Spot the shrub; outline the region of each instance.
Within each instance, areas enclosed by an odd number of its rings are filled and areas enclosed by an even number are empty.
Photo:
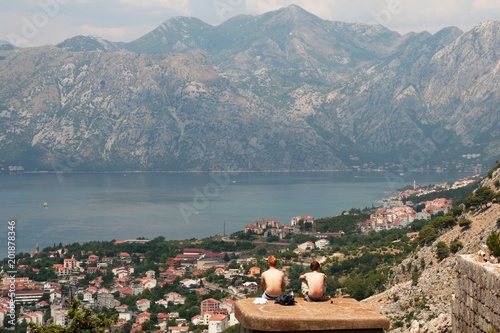
[[[473,222],[469,219],[463,218],[459,220],[458,223],[459,226],[465,229],[465,228],[469,228],[472,223]]]
[[[496,222],[497,229],[498,228],[500,228],[500,218],[498,218]]]
[[[420,277],[420,273],[415,269],[412,273],[411,280],[412,278],[412,286],[416,286],[418,283],[418,281]]]
[[[436,228],[436,229],[441,230],[449,228],[455,226],[457,222],[455,217],[454,217],[452,213],[450,213],[443,216],[439,216],[434,219],[430,224]]]
[[[463,248],[463,244],[459,241],[455,241],[450,244],[450,250],[452,253],[456,253],[461,249]]]
[[[500,179],[499,181],[498,179],[494,181],[494,185],[497,189],[498,188],[500,187]]]
[[[432,243],[438,236],[438,234],[437,229],[430,225],[425,225],[420,232],[418,238],[417,236],[418,242],[419,244],[424,245]]]
[[[460,206],[456,206],[452,208],[451,212],[454,217],[456,217],[460,216],[463,212],[463,210],[464,210],[462,205],[458,205]]]
[[[487,239],[486,244],[491,252],[492,252],[494,256],[499,257],[500,257],[500,232],[498,232],[492,231],[489,235]]]
[[[441,241],[437,243],[436,250],[436,256],[439,261],[441,261],[449,256],[450,252],[450,250],[448,246],[445,242]]]
[[[493,169],[492,169],[488,171],[487,176],[490,180],[491,179],[494,171]]]

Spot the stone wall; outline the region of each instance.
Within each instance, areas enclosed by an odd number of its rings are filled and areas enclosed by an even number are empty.
[[[321,302],[307,302],[302,298],[296,298],[296,304],[289,306],[283,306],[271,301],[263,304],[261,299],[258,303],[255,298],[236,300],[235,311],[235,316],[240,323],[239,333],[263,333],[267,332],[306,333],[310,332],[319,333],[382,333],[391,326],[387,317],[353,299],[347,298],[333,298],[329,301]]]
[[[452,303],[452,327],[454,333],[460,333],[464,332],[471,333],[479,332],[496,333],[500,333],[500,264],[493,264],[486,262],[482,262],[482,258],[476,255],[463,255],[458,258],[457,263],[457,277],[454,297]]]

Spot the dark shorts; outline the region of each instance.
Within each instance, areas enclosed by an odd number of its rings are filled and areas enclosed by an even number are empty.
[[[265,298],[269,300],[276,300],[279,296],[280,295],[276,296],[272,296],[268,294],[265,291],[263,295],[264,297],[262,298]]]

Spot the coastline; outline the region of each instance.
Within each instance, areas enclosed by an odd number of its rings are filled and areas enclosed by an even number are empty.
[[[223,234],[223,221],[225,221],[227,234],[242,230],[245,225],[263,219],[275,219],[287,224],[292,216],[309,215],[319,218],[337,215],[352,208],[360,208],[380,205],[380,200],[389,196],[396,190],[413,182],[413,178],[386,179],[381,172],[303,172],[234,172],[225,176],[212,175],[208,172],[135,172],[126,177],[117,172],[109,173],[76,173],[58,174],[41,172],[4,178],[4,185],[11,190],[0,193],[3,219],[17,218],[20,237],[18,247],[23,252],[30,249],[39,241],[42,246],[60,242],[64,243],[85,242],[94,240],[148,238],[160,235],[173,240],[208,237]],[[463,173],[433,173],[415,173],[417,179],[429,179],[428,183],[442,182],[451,179],[463,178]],[[48,202],[48,208],[43,207],[44,202]]]

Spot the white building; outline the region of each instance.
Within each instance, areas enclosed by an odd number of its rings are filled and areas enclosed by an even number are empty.
[[[209,321],[208,329],[209,333],[219,333],[223,331],[227,328],[229,323],[229,319],[227,315],[222,314],[218,314],[211,317]]]

